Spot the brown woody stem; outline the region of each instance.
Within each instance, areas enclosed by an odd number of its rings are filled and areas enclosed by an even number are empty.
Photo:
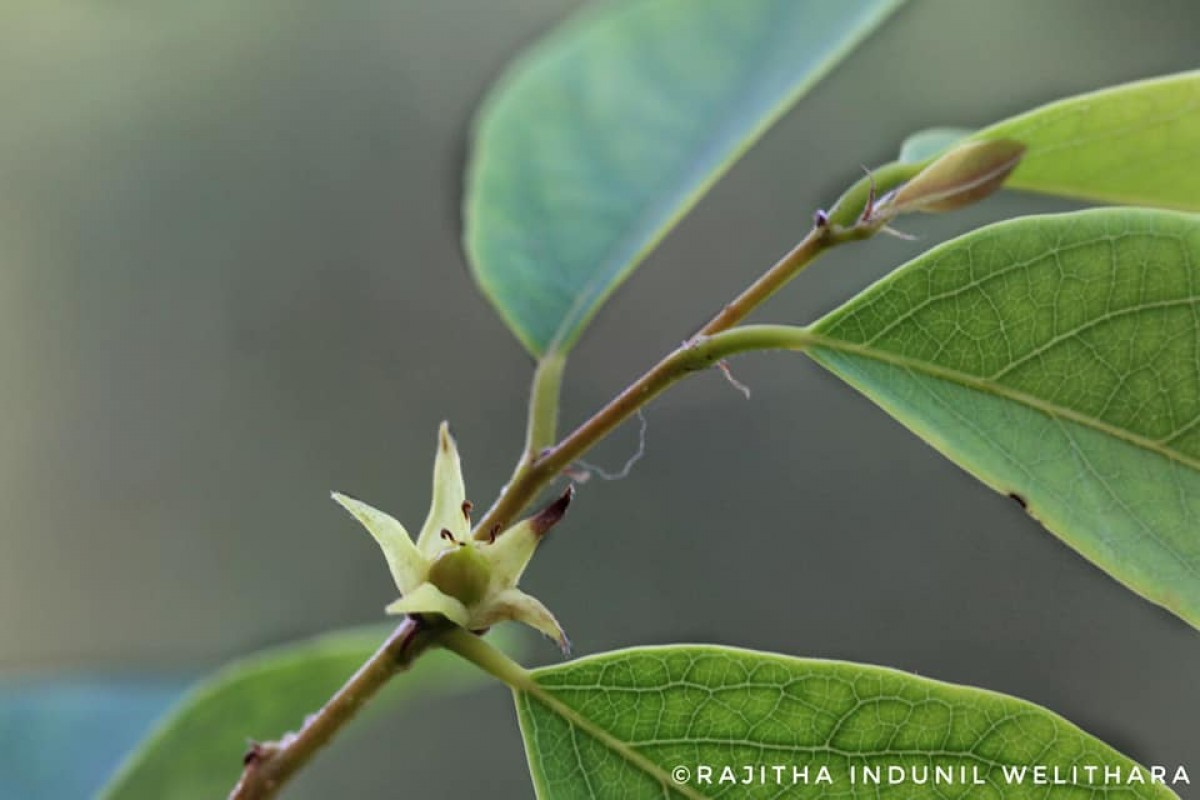
[[[263,800],[274,797],[292,775],[307,763],[395,674],[407,670],[419,655],[429,648],[446,629],[446,623],[422,620],[416,617],[406,617],[386,641],[359,669],[320,710],[308,718],[300,729],[276,742],[254,744],[245,755],[243,774],[229,796],[230,800]]]
[[[741,345],[741,340],[718,338],[777,291],[826,250],[841,243],[871,237],[879,228],[868,220],[849,226],[838,226],[825,222],[816,224],[796,246],[709,321],[697,334],[663,359],[556,445],[537,454],[526,451],[524,459],[495,503],[479,521],[475,531],[476,538],[487,538],[491,531],[507,527],[538,494],[547,485],[611,431],[670,385],[691,372],[711,366],[723,357],[749,348],[729,349],[731,345]]]
[[[794,330],[762,325],[731,329],[824,251],[843,242],[869,238],[879,227],[864,218],[852,224],[835,224],[823,213],[804,239],[700,329],[697,334],[674,350],[556,445],[548,446],[553,441],[563,357],[553,353],[543,358],[533,384],[528,441],[512,479],[475,528],[474,537],[486,540],[493,530],[506,528],[551,481],[627,418],[675,382],[693,372],[708,368],[726,357],[744,351],[795,346]],[[288,779],[313,757],[393,675],[406,670],[449,629],[447,622],[408,617],[332,698],[297,731],[276,742],[254,745],[246,755],[243,774],[230,795],[230,800],[264,800],[275,796]]]

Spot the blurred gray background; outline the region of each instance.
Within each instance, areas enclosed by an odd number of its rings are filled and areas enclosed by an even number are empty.
[[[336,487],[390,510],[415,528],[425,515],[436,422],[449,418],[460,440],[471,498],[486,505],[508,475],[520,444],[530,361],[473,286],[458,245],[460,184],[471,110],[508,59],[579,4],[565,0],[307,2],[11,0],[0,8],[0,438],[0,670],[8,674],[205,668],[259,646],[378,617],[394,591],[374,544],[327,497]],[[589,482],[525,581],[565,622],[580,655],[637,643],[706,641],[877,663],[1020,695],[1050,707],[1144,761],[1200,767],[1196,729],[1200,635],[1126,590],[800,355],[738,358],[733,372],[754,391],[749,402],[714,373],[694,377],[649,408],[648,452],[625,482]],[[569,364],[563,421],[579,421],[689,332],[803,234],[811,214],[869,165],[889,159],[906,133],[934,124],[979,125],[1065,94],[1196,66],[1200,5],[1188,0],[913,0],[772,131],[697,208],[599,315]],[[431,796],[531,797],[509,697],[496,687],[394,718],[322,755],[290,797],[354,797]],[[759,313],[757,320],[806,322],[929,245],[991,219],[1072,206],[1009,193],[965,214],[905,221],[916,244],[885,237],[832,254]],[[589,459],[616,468],[636,447],[637,425],[626,426]],[[533,660],[554,662],[554,647],[538,641]]]

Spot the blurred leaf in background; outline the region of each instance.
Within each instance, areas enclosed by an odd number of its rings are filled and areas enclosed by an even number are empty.
[[[388,636],[394,626],[382,625],[336,632],[239,659],[199,683],[129,758],[103,793],[110,800],[152,800],[169,797],[173,800],[202,800],[223,795],[236,783],[249,741],[271,741],[298,727],[306,715],[320,708]],[[393,709],[401,699],[420,698],[421,702],[482,683],[487,677],[472,665],[443,652],[434,652],[419,660],[413,668],[389,684],[365,712],[369,717]],[[513,649],[513,632],[504,630],[494,635],[501,647]],[[360,718],[350,731],[362,729]]]
[[[94,796],[129,750],[140,740],[150,725],[185,691],[190,679],[186,676],[145,676],[106,677],[79,676],[8,678],[0,681],[0,798],[81,798]]]
[[[104,786],[103,796],[115,800],[201,799],[223,796],[236,782],[248,742],[271,740],[299,726],[306,715],[316,710],[384,641],[394,626],[376,625],[336,632],[269,649],[237,660],[187,689],[186,677],[81,677],[9,679],[0,684],[0,798],[60,798],[93,796]],[[403,679],[394,681],[366,713],[368,717],[396,711],[401,699],[417,696],[424,700],[478,686],[486,677],[474,667],[443,652],[426,655]],[[493,643],[510,652],[520,649],[522,638],[515,632],[502,630],[492,634]],[[363,729],[360,719],[351,731]]]
[[[624,1],[593,6],[525,53],[496,87],[481,110],[467,189],[465,244],[479,284],[520,340],[536,358],[569,351],[601,304],[731,165],[773,124],[900,6],[904,0],[843,0],[837,3],[797,3],[790,0],[742,0],[736,3],[697,3],[692,0]]]

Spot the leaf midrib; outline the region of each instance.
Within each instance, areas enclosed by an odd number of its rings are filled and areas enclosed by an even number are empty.
[[[715,796],[702,793],[688,785],[675,782],[666,770],[641,753],[632,745],[606,730],[560,699],[536,681],[528,672],[523,671],[520,680],[511,685],[515,699],[527,704],[527,713],[533,714],[528,705],[531,699],[539,702],[570,725],[595,739],[625,760],[657,781],[668,796],[674,792],[693,800],[715,800]],[[828,745],[824,747],[801,748],[791,747],[778,749],[788,752],[827,752],[849,757],[880,755],[939,755],[969,758],[993,768],[1003,765],[1018,763],[1014,761],[993,761],[981,757],[969,750],[884,750],[873,753],[844,751]],[[584,690],[597,687],[558,685],[556,689],[570,688]],[[745,742],[764,749],[773,749],[770,745],[759,742]],[[691,743],[704,742],[704,739],[688,738],[677,741]],[[673,740],[656,740],[653,744],[662,744]],[[726,744],[728,740],[710,740]],[[976,689],[982,694],[989,694],[984,690]],[[534,772],[534,781],[540,783]]]
[[[700,793],[688,785],[675,782],[665,770],[628,744],[593,722],[568,705],[564,703],[531,678],[518,688],[514,687],[514,696],[527,702],[531,697],[544,705],[571,725],[596,739],[626,760],[659,782],[668,795],[673,792],[694,800],[715,800],[712,796]]]
[[[1151,452],[1196,471],[1200,471],[1200,460],[1168,447],[1157,441],[1075,410],[982,377],[899,354],[826,336],[809,329],[799,329],[795,344],[799,349],[808,350],[821,348],[869,359],[948,381],[1019,403],[1049,416],[1074,422]]]

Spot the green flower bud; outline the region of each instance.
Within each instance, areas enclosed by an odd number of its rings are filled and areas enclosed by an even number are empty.
[[[939,157],[914,177],[880,201],[876,216],[888,218],[913,211],[938,212],[950,211],[975,203],[997,190],[1016,167],[1025,153],[1025,145],[1013,140],[1000,139],[970,142],[954,147]]]
[[[480,602],[486,594],[491,576],[491,569],[487,560],[472,544],[464,542],[455,544],[434,557],[430,565],[427,578],[429,582],[446,594],[456,599],[468,608]]]

